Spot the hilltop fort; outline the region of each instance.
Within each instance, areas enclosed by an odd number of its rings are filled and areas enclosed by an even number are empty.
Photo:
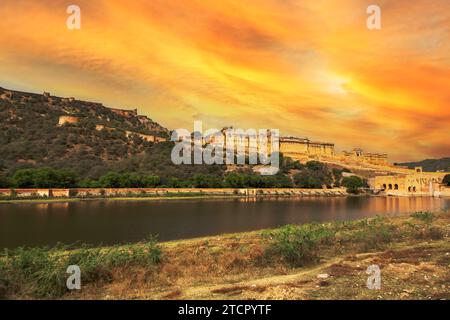
[[[177,168],[170,168],[170,144],[164,145],[169,139],[170,131],[151,119],[144,115],[139,115],[137,109],[109,108],[100,103],[78,100],[72,97],[66,98],[53,96],[47,92],[40,94],[16,91],[0,88],[0,152],[3,156],[0,160],[0,169],[12,172],[18,168],[30,166],[46,166],[70,168],[86,177],[97,177],[107,170],[124,170],[128,168],[157,172],[174,171],[179,176],[183,175],[190,176],[190,167],[185,173]],[[434,185],[440,182],[445,173],[436,173],[430,174],[389,164],[388,154],[367,152],[360,148],[356,148],[351,151],[336,152],[335,143],[316,141],[303,137],[284,136],[279,138],[279,150],[285,156],[304,163],[314,160],[342,168],[349,168],[353,173],[369,179],[369,183],[373,188],[393,195],[412,194],[428,194],[435,191]]]

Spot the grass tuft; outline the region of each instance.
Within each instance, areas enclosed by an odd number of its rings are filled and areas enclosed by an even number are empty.
[[[427,224],[431,224],[433,222],[434,218],[434,214],[431,212],[416,212],[410,215],[412,217],[421,221]]]

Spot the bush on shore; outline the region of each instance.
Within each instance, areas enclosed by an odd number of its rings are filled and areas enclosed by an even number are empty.
[[[347,177],[343,178],[342,183],[343,186],[346,187],[348,193],[355,194],[356,194],[360,193],[360,189],[367,186],[367,183],[361,178],[357,176],[349,176],[351,177]]]
[[[434,214],[431,212],[416,212],[410,215],[414,218],[420,220],[427,224],[431,224],[434,219]]]
[[[2,293],[17,294],[23,296],[31,296],[43,298],[50,298],[60,296],[68,291],[66,287],[67,269],[68,265],[76,265],[80,267],[82,285],[98,281],[112,281],[112,268],[135,266],[153,267],[162,260],[162,250],[154,239],[150,237],[149,241],[122,246],[114,246],[106,248],[95,248],[84,245],[80,248],[71,250],[66,246],[60,245],[50,248],[19,248],[10,251],[6,250],[0,257],[0,298]]]
[[[450,174],[448,174],[444,176],[443,180],[443,184],[447,186],[450,186]]]
[[[273,231],[268,234],[271,239],[270,244],[267,250],[267,254],[271,255],[274,254],[281,257],[284,262],[293,267],[298,267],[306,265],[310,263],[317,262],[319,258],[318,253],[318,247],[320,244],[329,243],[330,240],[334,238],[334,230],[323,225],[317,224],[309,224],[299,226],[291,225],[287,225]]]
[[[289,225],[267,232],[263,232],[263,237],[269,241],[266,251],[266,257],[279,258],[288,265],[294,267],[299,267],[320,261],[320,253],[323,248],[331,249],[338,252],[351,249],[356,252],[363,252],[380,249],[394,241],[402,241],[406,239],[429,239],[436,240],[444,238],[444,233],[440,227],[431,225],[434,215],[431,213],[419,212],[412,215],[413,219],[418,219],[426,224],[418,224],[408,221],[401,226],[394,224],[384,217],[378,216],[374,218],[354,221],[336,222],[323,224]]]

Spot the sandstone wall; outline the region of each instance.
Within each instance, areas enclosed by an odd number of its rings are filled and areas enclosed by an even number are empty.
[[[403,174],[392,176],[376,176],[373,185],[373,189],[381,190],[388,195],[413,196],[434,196],[436,191],[440,192],[442,180],[447,173],[437,172],[424,172],[420,171],[413,171],[409,174]]]
[[[434,194],[432,194],[436,197],[450,197],[450,187],[448,186],[438,185],[440,186],[436,186],[434,190]]]
[[[269,188],[265,189],[253,188],[241,188],[237,189],[229,188],[78,188],[74,189],[0,189],[0,196],[34,197],[38,196],[43,197],[56,197],[63,198],[72,196],[75,197],[98,197],[105,196],[110,197],[140,196],[164,196],[170,194],[180,195],[189,194],[227,195],[255,196],[264,195],[277,195],[281,196],[285,195],[304,196],[339,196],[346,195],[346,191],[344,188],[324,189],[310,189],[288,188]]]
[[[160,137],[159,137],[152,135],[148,135],[134,132],[130,131],[125,131],[125,133],[128,138],[133,135],[135,135],[141,138],[145,141],[150,142],[163,142],[167,140],[167,139]]]

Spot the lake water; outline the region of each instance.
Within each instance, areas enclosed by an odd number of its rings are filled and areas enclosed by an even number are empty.
[[[161,241],[191,238],[226,233],[256,230],[290,224],[358,219],[378,215],[394,215],[419,211],[437,211],[450,208],[450,198],[419,197],[415,198],[399,197],[300,197],[294,198],[229,199],[202,199],[147,201],[118,201],[104,200],[33,204],[29,203],[15,204],[0,204],[0,248],[13,248],[19,246],[53,245],[58,242],[69,244],[79,242],[93,244],[114,244],[139,241],[151,234],[158,234]]]

